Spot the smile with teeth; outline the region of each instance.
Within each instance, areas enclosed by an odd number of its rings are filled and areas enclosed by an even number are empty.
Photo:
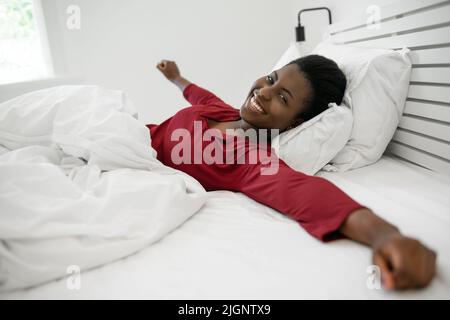
[[[253,111],[263,114],[265,114],[265,111],[258,105],[254,96],[253,96],[250,101],[249,108]]]

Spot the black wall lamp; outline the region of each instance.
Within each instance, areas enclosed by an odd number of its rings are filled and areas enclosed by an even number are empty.
[[[298,14],[298,25],[296,28],[296,40],[297,42],[301,41],[305,41],[305,31],[303,26],[301,26],[300,18],[302,13],[308,11],[324,10],[328,11],[329,23],[330,24],[332,24],[331,11],[326,7],[315,7],[317,8],[312,8],[304,9],[300,10]]]

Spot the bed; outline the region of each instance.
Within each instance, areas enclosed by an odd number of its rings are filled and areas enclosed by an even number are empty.
[[[450,298],[450,232],[450,218],[448,210],[450,206],[450,178],[385,154],[376,164],[359,169],[337,174],[320,171],[318,175],[332,181],[350,195],[371,207],[376,213],[398,225],[405,234],[416,237],[437,251],[439,255],[437,276],[427,289],[396,292],[373,289],[366,284],[370,276],[368,269],[371,264],[371,249],[347,240],[339,240],[325,245],[309,235],[294,221],[273,210],[254,201],[242,194],[225,191],[210,192],[205,206],[180,227],[155,244],[129,257],[101,267],[81,273],[81,286],[79,290],[68,290],[66,278],[34,288],[2,295],[2,299],[130,299],[349,299],[437,299]]]
[[[130,256],[91,270],[81,270],[79,287],[73,288],[65,277],[33,288],[0,294],[1,299],[207,299],[450,299],[450,131],[450,82],[448,68],[450,64],[448,14],[449,2],[440,0],[413,0],[400,2],[381,9],[382,29],[370,29],[364,27],[366,16],[332,25],[328,31],[335,43],[353,43],[365,46],[396,48],[407,46],[412,50],[413,68],[405,112],[391,143],[382,158],[372,165],[345,172],[331,172],[319,171],[317,175],[331,181],[356,200],[368,206],[377,214],[398,226],[404,234],[418,239],[438,252],[437,275],[426,289],[391,292],[371,286],[371,249],[346,239],[324,244],[310,236],[294,221],[273,210],[254,201],[242,194],[228,191],[209,192],[205,205],[184,223],[157,242]]]

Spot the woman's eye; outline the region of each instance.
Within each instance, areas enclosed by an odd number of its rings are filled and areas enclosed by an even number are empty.
[[[272,77],[271,76],[267,76],[267,81],[268,79],[269,83],[273,84],[274,82]]]
[[[280,95],[281,98],[284,103],[287,103],[287,100],[284,95]]]

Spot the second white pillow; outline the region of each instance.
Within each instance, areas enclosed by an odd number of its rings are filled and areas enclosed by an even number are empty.
[[[375,163],[382,155],[393,136],[398,125],[404,108],[408,87],[411,67],[411,63],[407,54],[409,50],[405,48],[399,51],[380,49],[355,47],[351,45],[335,45],[325,41],[316,47],[313,53],[322,55],[335,61],[346,75],[348,81],[344,101],[352,110],[354,124],[349,141],[324,170],[343,171],[354,169]]]

